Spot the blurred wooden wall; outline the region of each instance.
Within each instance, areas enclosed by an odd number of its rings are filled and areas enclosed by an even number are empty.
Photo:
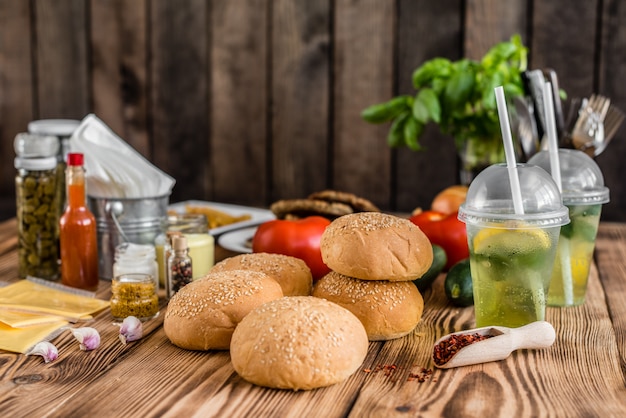
[[[135,148],[178,181],[170,200],[199,199],[262,206],[280,198],[300,197],[328,187],[360,193],[385,209],[407,211],[427,205],[438,190],[457,182],[457,164],[452,138],[441,135],[435,126],[429,127],[424,141],[427,151],[389,150],[385,141],[388,126],[373,126],[360,120],[361,109],[401,93],[412,93],[411,74],[423,61],[436,56],[480,58],[490,46],[519,32],[530,51],[530,68],[552,67],[557,71],[562,86],[573,98],[601,92],[626,111],[626,2],[613,0],[239,0],[0,0],[0,184],[1,218],[14,215],[13,139],[31,120],[47,118],[81,118],[92,111]],[[626,182],[620,168],[626,153],[626,129],[622,128],[607,152],[597,158],[611,192],[611,203],[604,208],[603,219],[626,221]]]

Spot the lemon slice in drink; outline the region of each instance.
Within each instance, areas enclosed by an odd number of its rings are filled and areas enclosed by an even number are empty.
[[[550,239],[547,233],[540,229],[484,229],[479,231],[473,241],[475,253],[489,256],[508,257],[520,254],[532,254],[544,251],[550,247],[551,243]]]

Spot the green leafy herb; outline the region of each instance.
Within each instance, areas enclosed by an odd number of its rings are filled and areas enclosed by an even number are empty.
[[[491,138],[500,134],[500,129],[494,90],[498,86],[502,86],[508,100],[524,94],[521,74],[527,69],[527,49],[522,43],[520,35],[514,35],[509,41],[500,43],[491,48],[479,62],[467,59],[463,59],[453,62],[445,58],[438,57],[425,62],[413,72],[412,81],[416,92],[414,96],[402,95],[385,102],[370,106],[363,110],[361,118],[371,123],[392,122],[387,143],[392,147],[406,146],[415,151],[422,149],[419,140],[425,125],[430,122],[438,124],[443,133],[451,135],[455,138],[457,146],[462,146],[464,142],[470,138]]]

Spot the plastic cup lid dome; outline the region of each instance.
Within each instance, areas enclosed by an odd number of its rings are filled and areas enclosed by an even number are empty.
[[[506,164],[495,164],[482,171],[471,183],[468,190],[466,200],[459,210],[458,218],[465,223],[480,226],[524,228],[559,226],[569,223],[568,209],[564,206],[557,186],[549,174],[539,167],[528,164],[517,164],[517,169],[520,185],[524,214],[516,214],[510,187],[508,169]]]
[[[604,186],[604,180],[601,170],[593,159],[582,151],[570,149],[559,149],[559,161],[561,176],[562,190],[561,194],[565,205],[580,205],[601,204],[609,202],[609,189]],[[536,165],[542,168],[551,174],[550,160],[548,151],[541,151],[533,156],[527,163]]]

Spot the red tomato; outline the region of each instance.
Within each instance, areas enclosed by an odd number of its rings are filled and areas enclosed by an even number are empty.
[[[457,219],[457,211],[448,215],[435,211],[429,210],[414,215],[410,217],[410,221],[419,227],[429,239],[431,243],[441,246],[444,250],[448,259],[446,269],[448,269],[453,265],[462,260],[469,257],[469,251],[465,224]]]
[[[314,280],[319,279],[331,270],[323,263],[320,248],[320,242],[322,234],[330,223],[328,219],[318,216],[312,216],[299,220],[292,221],[286,220],[276,220],[265,222],[259,226],[253,238],[252,245],[253,252],[262,252],[284,254],[302,259],[311,270]]]

